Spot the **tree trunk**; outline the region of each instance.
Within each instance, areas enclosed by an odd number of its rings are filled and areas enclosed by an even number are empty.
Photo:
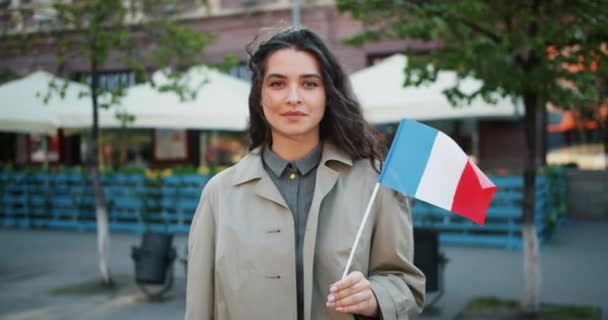
[[[547,128],[548,120],[548,114],[546,106],[543,104],[537,111],[541,116],[537,120],[538,126],[537,130],[539,142],[539,146],[537,147],[540,152],[538,159],[539,160],[538,165],[544,168],[547,164],[546,159],[547,158],[548,146]]]
[[[93,105],[93,115],[91,168],[93,187],[95,198],[95,207],[97,227],[97,234],[99,262],[99,266],[102,278],[102,281],[105,286],[113,286],[113,283],[109,266],[108,256],[109,248],[109,243],[108,220],[103,191],[99,174],[99,136],[98,113],[98,86],[99,86],[94,46],[95,46],[94,36],[90,43],[91,47],[91,94]]]
[[[602,119],[603,121],[603,125],[602,123],[601,129],[603,133],[603,139],[604,155],[604,159],[605,169],[608,170],[608,112],[607,112],[604,119]]]
[[[586,133],[586,129],[584,123],[584,118],[580,111],[579,110],[576,116],[576,125],[579,138],[579,144],[584,145],[585,145],[589,142],[588,141]]]
[[[522,308],[524,312],[534,314],[538,312],[541,280],[540,263],[540,258],[537,234],[534,223],[535,207],[535,186],[537,162],[537,113],[538,96],[534,93],[524,93],[525,115],[525,135],[527,150],[524,167],[524,192],[522,229],[524,256],[524,292],[522,300]]]

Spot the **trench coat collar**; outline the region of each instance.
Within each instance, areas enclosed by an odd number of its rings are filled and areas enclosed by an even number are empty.
[[[271,150],[270,146],[265,146],[262,152],[262,158],[267,169],[269,169],[274,173],[276,177],[281,177],[290,163],[293,165],[300,175],[306,175],[320,164],[323,148],[323,144],[319,143],[313,150],[303,157],[294,161],[289,161],[282,158]]]
[[[263,146],[258,146],[250,152],[235,165],[235,175],[233,176],[232,183],[235,186],[257,179],[261,179],[268,175],[263,166],[262,158]],[[327,142],[323,144],[323,150],[319,166],[327,166],[334,160],[347,165],[352,166],[353,162],[351,158],[348,155],[332,144]]]

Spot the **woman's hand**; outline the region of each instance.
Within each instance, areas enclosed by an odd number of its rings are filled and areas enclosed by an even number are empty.
[[[331,285],[326,307],[334,308],[338,312],[358,314],[365,316],[374,318],[378,316],[378,304],[376,298],[371,289],[369,281],[364,277],[362,273],[358,271],[354,271],[349,274],[343,279]]]

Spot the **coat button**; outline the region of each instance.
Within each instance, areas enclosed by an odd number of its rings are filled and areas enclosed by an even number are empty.
[[[296,178],[296,174],[295,173],[291,173],[289,176],[290,179],[293,180]]]

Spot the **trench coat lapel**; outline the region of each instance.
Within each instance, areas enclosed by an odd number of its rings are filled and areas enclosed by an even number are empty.
[[[321,205],[324,198],[334,187],[339,177],[339,173],[329,165],[332,159],[348,165],[352,165],[352,160],[333,145],[325,143],[322,158],[317,171],[316,181],[315,189],[307,222],[304,242],[303,247],[304,298],[304,304],[305,320],[310,320],[311,315],[312,297],[314,254],[316,243],[318,220]]]
[[[276,186],[267,173],[265,173],[257,183],[255,187],[256,194],[264,198],[274,202],[288,209],[288,207],[285,201]]]
[[[233,180],[233,185],[237,185],[254,180],[258,179],[254,188],[257,195],[263,198],[276,203],[288,209],[288,207],[282,196],[274,183],[266,171],[263,166],[263,162],[261,158],[262,147],[257,147],[248,154],[237,164],[235,177]]]

